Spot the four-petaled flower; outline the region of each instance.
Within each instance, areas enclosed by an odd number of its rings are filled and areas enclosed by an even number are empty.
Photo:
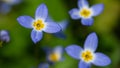
[[[63,59],[62,55],[63,53],[63,47],[59,46],[58,46],[53,49],[49,49],[51,48],[47,49],[46,47],[46,52],[47,58],[46,56],[47,61],[51,64],[54,64],[56,62],[64,60]]]
[[[104,55],[103,53],[97,52],[95,54],[96,48],[97,50],[98,39],[96,33],[91,33],[87,38],[84,45],[84,49],[83,50],[80,46],[76,45],[71,45],[65,48],[65,49],[67,53],[68,54],[72,57],[79,60],[81,59],[80,63],[79,64],[79,68],[90,68],[91,64],[92,63],[97,66],[105,66],[110,64],[111,62],[111,61],[108,56]]]
[[[69,11],[69,13],[72,19],[80,19],[81,17],[81,21],[82,25],[89,26],[91,26],[93,24],[94,20],[92,17],[95,16],[99,15],[103,10],[104,9],[104,5],[102,4],[98,4],[94,5],[90,8],[88,3],[87,0],[79,0],[78,3],[78,5],[79,9],[75,8]]]
[[[42,31],[49,33],[55,33],[60,31],[61,29],[60,25],[56,23],[52,22],[46,21],[46,19],[48,15],[48,10],[45,4],[42,4],[37,8],[35,16],[35,20],[29,16],[21,16],[17,18],[17,19],[20,24],[21,25],[27,28],[33,28],[32,32],[31,33],[31,37],[34,43],[36,43],[42,39],[42,34],[43,36]]]

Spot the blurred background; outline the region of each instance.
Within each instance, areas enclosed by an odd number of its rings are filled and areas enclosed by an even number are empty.
[[[66,47],[71,44],[77,44],[81,46],[85,45],[84,44],[84,42],[88,34],[92,32],[96,32],[98,36],[99,40],[97,52],[101,52],[107,55],[111,58],[112,62],[110,65],[104,67],[92,66],[92,68],[120,68],[120,1],[118,0],[88,0],[91,6],[92,5],[100,3],[104,3],[105,7],[103,13],[98,16],[94,17],[94,21],[95,19],[93,26],[89,27],[81,25],[80,20],[72,20],[67,12],[73,8],[77,7],[77,1],[79,0],[22,0],[18,2],[18,1],[14,3],[11,3],[10,0],[0,0],[0,30],[6,30],[9,32],[10,36],[10,42],[6,43],[3,43],[1,47],[0,48],[0,68],[37,68],[40,62],[46,62],[46,56],[44,51],[43,50],[44,47],[48,47],[53,48],[59,45]],[[32,41],[30,37],[31,29],[28,29],[21,26],[17,21],[17,17],[24,15],[28,15],[34,17],[36,9],[41,3],[45,3],[46,4],[48,8],[49,14],[54,20],[54,21],[59,22],[63,20],[68,20],[69,25],[68,26],[64,32],[67,38],[65,39],[63,39],[56,37],[52,34],[50,34],[44,33],[44,37],[43,38],[39,43],[35,44]],[[64,54],[65,60],[61,62],[57,62],[55,65],[50,67],[51,68],[78,68],[78,66],[79,60],[76,60],[71,57],[64,52]]]

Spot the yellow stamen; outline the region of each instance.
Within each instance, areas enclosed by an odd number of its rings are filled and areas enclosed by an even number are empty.
[[[94,57],[91,51],[87,50],[87,51],[82,52],[81,56],[82,58],[85,62],[89,62],[93,60]]]
[[[45,25],[42,20],[38,20],[33,23],[33,27],[37,30],[40,30],[44,28],[45,26]]]
[[[88,9],[84,8],[80,11],[80,16],[81,16],[85,18],[86,18],[90,17],[91,13],[92,12]]]
[[[56,53],[54,53],[49,56],[50,61],[56,62],[60,60],[60,55]]]

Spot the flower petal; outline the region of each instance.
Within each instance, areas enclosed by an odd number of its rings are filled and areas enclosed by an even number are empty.
[[[32,40],[35,44],[36,43],[42,39],[42,32],[37,31],[33,30],[32,29],[31,36]]]
[[[53,17],[48,16],[45,21],[54,22],[52,18]]]
[[[76,45],[71,45],[65,48],[65,49],[67,53],[67,54],[76,59],[80,59],[80,55],[82,51],[82,48],[80,46]]]
[[[48,11],[47,7],[44,3],[42,4],[37,8],[35,16],[36,19],[41,19],[45,20],[46,19],[48,15]]]
[[[59,31],[59,32],[52,34],[59,38],[64,39],[66,39],[66,35],[62,32],[64,31]]]
[[[0,41],[7,42],[11,41],[10,40],[9,32],[6,30],[1,30],[0,33]]]
[[[60,31],[61,29],[60,25],[56,23],[52,22],[46,22],[46,26],[44,30],[42,30],[48,33],[55,33]]]
[[[110,64],[111,62],[110,58],[107,56],[101,53],[95,53],[95,58],[93,62],[94,65],[99,66],[105,66]]]
[[[32,28],[32,24],[34,20],[32,17],[28,16],[21,16],[17,18],[17,20],[21,26],[22,25],[24,27],[28,28]]]
[[[78,6],[79,8],[88,7],[89,5],[88,1],[86,0],[78,0]]]
[[[92,33],[90,33],[86,39],[84,45],[84,49],[89,49],[93,51],[95,51],[97,48],[98,43],[98,39],[96,33],[94,32]]]
[[[70,9],[69,13],[72,19],[80,19],[79,10],[75,8],[71,10]]]
[[[94,19],[92,18],[88,18],[86,19],[82,19],[81,21],[82,25],[89,26],[93,25]]]
[[[64,20],[58,23],[61,27],[63,31],[64,30],[65,30],[68,25],[68,20]]]
[[[55,47],[53,51],[56,53],[62,54],[63,52],[63,47],[62,46],[59,46]]]
[[[0,3],[0,13],[5,14],[9,13],[11,10],[11,6],[5,3]]]
[[[47,63],[40,63],[38,67],[39,68],[49,68],[49,64]]]
[[[93,16],[97,16],[97,15],[101,14],[104,8],[104,4],[97,4],[91,7],[91,8],[93,11]]]
[[[90,68],[90,63],[85,63],[84,61],[80,61],[79,64],[79,68]]]

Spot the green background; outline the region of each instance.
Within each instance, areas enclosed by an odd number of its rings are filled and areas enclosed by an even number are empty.
[[[77,7],[77,0],[23,0],[23,1],[21,4],[13,6],[11,11],[7,14],[6,15],[0,14],[0,30],[8,30],[10,34],[10,42],[8,43],[3,44],[3,47],[0,48],[0,68],[37,68],[39,63],[44,62],[46,62],[45,59],[46,58],[45,53],[42,49],[44,47],[49,47],[53,48],[58,45],[60,45],[64,47],[66,47],[71,44],[77,44],[83,47],[85,39],[86,39],[87,35],[91,33],[92,32],[96,32],[98,36],[99,40],[97,52],[101,52],[107,55],[111,58],[112,62],[110,65],[104,67],[100,67],[92,65],[92,68],[120,68],[120,27],[119,29],[120,25],[120,1],[118,0],[88,0],[91,6],[95,4],[102,3],[104,3],[105,7],[103,13],[98,16],[94,17],[94,21],[95,19],[93,26],[89,27],[81,25],[80,20],[72,20],[67,12],[73,8]],[[33,43],[30,37],[31,29],[28,29],[21,26],[17,21],[17,17],[24,15],[28,15],[34,17],[36,9],[41,3],[45,3],[46,4],[48,8],[49,14],[56,22],[59,22],[66,19],[69,20],[69,25],[65,31],[66,36],[67,34],[67,39],[61,39],[56,37],[51,34],[44,33],[43,39],[38,43],[36,44]],[[66,51],[64,54],[65,60],[61,62],[57,62],[54,66],[51,66],[51,68],[78,68],[78,66],[79,60],[76,60],[66,54]]]

